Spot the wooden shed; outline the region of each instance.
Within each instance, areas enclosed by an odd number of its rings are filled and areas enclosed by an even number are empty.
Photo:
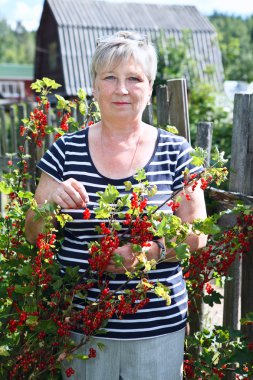
[[[91,85],[90,68],[91,58],[96,45],[96,41],[99,36],[111,34],[118,30],[135,30],[149,35],[152,41],[156,40],[162,31],[168,39],[171,35],[177,40],[181,40],[183,30],[191,30],[192,46],[189,56],[197,62],[198,77],[211,81],[216,88],[221,88],[224,78],[222,62],[215,29],[206,17],[201,14],[194,6],[187,6],[152,4],[136,3],[113,3],[108,1],[88,0],[45,0],[40,23],[37,33],[35,69],[35,78],[46,76],[51,78],[62,84],[61,93],[68,97],[75,96],[79,88],[85,89],[88,95],[91,95]],[[212,76],[206,74],[206,69],[212,65],[214,69]]]
[[[8,103],[12,101],[21,101],[25,99],[32,99],[33,94],[30,86],[32,82],[34,74],[34,69],[33,65],[29,64],[16,64],[10,63],[6,64],[1,62],[0,67],[0,100],[1,98],[0,104]]]

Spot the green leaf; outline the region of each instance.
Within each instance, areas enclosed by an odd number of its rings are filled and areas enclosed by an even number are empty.
[[[145,170],[143,167],[142,169],[138,170],[136,175],[134,175],[134,179],[139,182],[144,181],[146,179],[146,175]]]
[[[66,109],[64,108],[68,105],[68,101],[64,99],[65,98],[57,94],[55,94],[55,98],[56,97],[58,101],[57,103],[57,107],[55,108],[60,109]]]
[[[108,219],[110,217],[111,213],[111,208],[107,209],[105,208],[99,207],[94,209],[95,215],[97,219]]]
[[[224,158],[225,153],[224,151],[220,152],[219,151],[218,147],[216,146],[215,145],[215,150],[212,156],[212,158],[215,162],[217,165],[224,166],[228,161],[229,160]]]
[[[40,317],[36,316],[31,316],[31,315],[27,318],[26,323],[26,325],[33,326],[37,326],[38,324],[38,318]]]
[[[126,181],[124,182],[125,188],[126,191],[130,191],[132,188],[132,183],[130,181]]]
[[[38,79],[35,82],[30,85],[31,89],[35,90],[35,92],[41,92],[41,91],[43,87],[43,81]]]
[[[74,219],[68,214],[58,214],[55,216],[57,220],[60,224],[62,228],[64,227],[66,223],[70,222]]]
[[[81,359],[82,360],[86,360],[90,358],[86,355],[78,354],[73,354],[73,356],[72,354],[73,358]]]
[[[83,101],[82,103],[79,103],[79,111],[82,115],[86,115],[87,109],[86,105]]]
[[[179,245],[174,248],[174,249],[176,253],[176,255],[179,260],[183,260],[190,257],[190,252],[188,244],[184,243],[183,243]]]
[[[95,193],[106,203],[108,203],[110,204],[114,202],[119,197],[119,193],[116,187],[110,184],[108,184],[108,185],[104,192],[99,192]]]
[[[42,80],[44,85],[47,87],[54,89],[57,89],[62,86],[56,82],[56,81],[46,77],[43,77]]]
[[[224,298],[221,294],[214,290],[213,291],[211,294],[207,295],[206,294],[203,298],[204,303],[208,304],[209,306],[213,307],[214,304],[221,304],[221,299]]]
[[[18,269],[18,275],[21,276],[29,276],[27,277],[31,276],[33,270],[30,263],[25,265],[22,268]]]
[[[104,343],[98,342],[97,345],[100,351],[103,351],[105,349],[106,345]]]
[[[54,290],[56,290],[60,289],[63,283],[63,282],[62,278],[57,278],[57,279],[53,284],[53,286],[52,284]]]
[[[241,319],[241,323],[244,325],[251,324],[253,323],[253,312],[248,312],[250,313],[247,313],[245,317]]]
[[[141,245],[137,244],[132,244],[132,248],[133,252],[137,253],[141,253],[142,252],[142,248]]]
[[[10,354],[8,350],[8,347],[6,346],[0,346],[0,356],[4,356],[5,357],[10,356]]]
[[[203,148],[197,147],[190,153],[192,159],[191,163],[196,166],[200,166],[204,165],[207,158],[207,153]]]
[[[162,298],[166,300],[166,304],[168,307],[171,303],[171,297],[169,295],[170,289],[161,283],[158,282],[155,288],[154,287],[154,292],[157,296]]]
[[[45,126],[45,132],[48,134],[54,133],[55,131],[55,127],[51,126],[47,126],[46,128]]]
[[[131,195],[127,194],[123,196],[119,199],[118,198],[117,207],[122,208],[128,206],[126,207],[130,207],[130,196]]]
[[[177,134],[179,133],[178,129],[174,126],[170,125],[166,125],[164,129],[169,132],[173,134]]]
[[[81,88],[80,88],[77,93],[78,98],[83,101],[86,99],[87,95],[87,93]]]
[[[114,221],[111,226],[112,226],[113,229],[117,231],[120,231],[121,230],[121,226],[119,222],[115,221]]]
[[[18,197],[24,199],[22,198],[28,199],[32,199],[34,195],[33,194],[32,192],[28,191],[21,191],[21,189],[18,193]]]
[[[216,220],[215,216],[210,216],[203,220],[199,219],[195,219],[192,224],[193,231],[198,233],[202,233],[208,235],[213,235],[218,234],[221,230],[219,226],[215,223],[216,221]]]
[[[148,189],[147,194],[149,198],[153,197],[157,192],[157,187],[158,186],[154,185]]]
[[[167,221],[165,217],[163,218],[162,218],[161,222],[156,226],[157,230],[157,231],[156,235],[161,237],[165,235],[168,231],[167,225]]]
[[[15,285],[15,292],[19,294],[26,294],[30,293],[34,291],[34,288],[31,286],[25,286],[19,285]]]
[[[8,186],[6,182],[2,181],[0,183],[0,192],[2,192],[2,193],[7,195],[13,192],[13,191],[12,187]]]
[[[56,332],[58,328],[56,324],[51,320],[40,320],[39,322],[39,326],[38,326],[40,330],[40,331],[44,331],[49,334],[52,333]]]
[[[114,254],[112,258],[114,262],[117,267],[123,266],[124,258],[118,254]]]

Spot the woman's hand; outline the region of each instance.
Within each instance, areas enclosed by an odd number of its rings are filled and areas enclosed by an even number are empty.
[[[40,180],[35,193],[35,199],[39,205],[44,204],[46,201],[50,203],[54,203],[58,205],[62,208],[70,209],[71,208],[75,209],[80,208],[84,208],[89,200],[88,195],[83,185],[74,179],[72,178],[62,182],[58,182],[50,176],[43,172],[41,176]]]
[[[114,261],[112,256],[112,258],[108,265],[106,269],[107,272],[118,273],[124,273],[127,271],[132,272],[135,268],[136,264],[140,263],[139,262],[138,257],[137,259],[138,254],[133,252],[131,244],[127,244],[121,247],[120,247],[114,251],[114,255],[115,253],[123,258],[123,265],[117,267]],[[150,242],[150,247],[146,249],[143,249],[143,254],[147,256],[147,260],[151,260],[153,259],[158,260],[160,256],[160,250],[156,243]]]
[[[117,267],[112,257],[106,269],[107,272],[118,273],[116,274],[124,273],[127,271],[133,271],[136,264],[139,262],[136,256],[136,253],[133,252],[131,244],[127,244],[123,246],[118,248],[114,251],[114,255],[115,253],[123,258],[123,265]]]
[[[81,183],[72,178],[60,183],[56,182],[51,184],[52,186],[48,194],[48,199],[47,197],[48,202],[58,204],[61,208],[68,209],[73,209],[84,208],[89,200],[88,195],[85,189]]]
[[[75,209],[82,208],[86,207],[88,200],[88,195],[83,185],[74,179],[71,178],[63,182],[58,182],[50,176],[43,172],[41,176],[40,180],[35,193],[35,199],[38,205],[43,205],[46,201],[49,203],[54,203],[58,205],[62,208],[69,209]],[[40,219],[35,222],[34,219],[34,214],[33,210],[29,209],[26,216],[25,232],[28,241],[33,244],[35,243],[38,235],[42,230],[44,225],[43,219]]]

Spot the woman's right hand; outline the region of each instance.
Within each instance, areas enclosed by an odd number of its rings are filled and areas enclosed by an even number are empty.
[[[42,205],[46,203],[45,202],[57,204],[62,208],[69,209],[74,209],[85,208],[89,200],[88,195],[83,185],[77,181],[75,179],[71,178],[63,182],[58,182],[50,176],[43,172],[41,176],[40,180],[35,193],[35,199],[38,205]],[[35,244],[38,234],[42,231],[44,223],[43,219],[40,219],[35,222],[34,219],[34,214],[33,210],[29,209],[27,213],[26,218],[25,230],[27,239],[30,243]]]
[[[51,179],[48,193],[47,202],[54,203],[65,209],[72,209],[85,208],[89,200],[88,195],[84,187],[81,183],[74,179],[72,178],[67,180],[60,183],[55,181],[51,183],[52,179]]]

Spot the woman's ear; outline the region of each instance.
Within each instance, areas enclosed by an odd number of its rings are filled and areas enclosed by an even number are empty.
[[[96,91],[93,87],[92,92],[92,94],[95,101],[96,99]]]

